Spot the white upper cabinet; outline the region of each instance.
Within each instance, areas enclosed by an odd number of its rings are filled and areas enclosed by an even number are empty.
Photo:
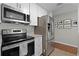
[[[18,4],[17,6],[17,3],[5,3],[5,4],[15,8],[17,8]]]
[[[18,9],[20,11],[26,14],[29,14],[29,3],[5,3],[5,4]]]
[[[29,14],[29,9],[30,11],[29,7],[29,3],[20,3],[20,7],[22,12],[26,14]]]
[[[13,7],[18,9],[20,11],[26,14],[26,15],[29,14],[30,16],[30,25],[34,26],[38,26],[38,21],[37,17],[41,17],[42,16],[47,15],[47,11],[46,10],[42,8],[38,5],[34,3],[5,3],[5,4]]]
[[[31,3],[30,6],[30,25],[35,26],[37,26],[37,5],[33,3]]]
[[[32,3],[30,5],[30,25],[37,26],[38,26],[38,21],[37,17],[41,17],[42,16],[47,15],[47,11],[42,8],[36,4]]]

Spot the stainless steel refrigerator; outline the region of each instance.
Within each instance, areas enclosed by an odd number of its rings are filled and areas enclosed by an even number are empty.
[[[54,35],[54,22],[53,18],[47,15],[46,16],[38,17],[38,27],[37,25],[34,29],[34,33],[37,34],[39,34],[43,36],[42,39],[42,54],[46,56],[50,55],[50,54],[54,49],[53,45]]]

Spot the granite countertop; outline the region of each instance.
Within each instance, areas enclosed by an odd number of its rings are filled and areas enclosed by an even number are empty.
[[[38,35],[38,37],[43,35],[35,34],[28,34],[27,36],[37,37]]]
[[[27,38],[14,41],[10,42],[7,42],[7,44],[3,44],[3,46],[10,44],[12,44],[25,41],[32,40],[36,37],[42,37],[42,35],[34,34],[30,34],[26,36],[28,37]]]

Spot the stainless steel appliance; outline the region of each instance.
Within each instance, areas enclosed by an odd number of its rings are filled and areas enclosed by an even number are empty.
[[[35,48],[34,41],[27,43],[28,52],[26,56],[29,56],[34,55],[35,51]]]
[[[49,55],[50,55],[50,54],[54,49],[53,45],[54,33],[53,20],[54,22],[53,18],[47,15],[45,16],[39,17],[38,20],[38,26],[35,27],[34,32],[35,34],[39,34],[42,35],[43,39],[42,37],[42,49],[43,55],[46,55],[44,56]],[[50,20],[49,21],[49,22],[46,21]]]
[[[0,17],[2,22],[15,22],[24,23],[28,23],[27,20],[28,19],[30,19],[26,17],[28,16],[19,10],[20,9],[14,8],[5,4],[1,4],[0,6],[0,10],[1,16]]]
[[[20,55],[19,52],[19,46],[12,48],[2,51],[1,55],[4,56],[19,56]]]
[[[2,32],[2,46],[3,46],[15,43],[26,40],[27,38],[27,31],[24,29],[3,29]]]
[[[27,36],[27,32],[26,29],[4,29],[2,30],[2,53],[1,54],[2,56],[13,56],[16,55],[17,56],[17,55],[22,55],[23,53],[24,55],[30,56],[34,54],[34,49],[35,47],[34,47],[34,37],[31,36]],[[23,47],[22,47],[22,42],[25,42],[25,44],[23,44]],[[22,50],[20,51],[20,54],[19,54],[19,52],[17,51]],[[16,48],[16,47],[19,47],[19,48]],[[21,53],[21,51],[23,51],[23,52]],[[24,49],[25,51],[23,51]],[[21,43],[21,44],[20,44]],[[21,47],[22,47],[22,48]],[[20,48],[21,48],[21,49]],[[17,49],[17,50],[16,50]],[[8,54],[7,53],[8,53]],[[16,54],[17,53],[17,54]]]

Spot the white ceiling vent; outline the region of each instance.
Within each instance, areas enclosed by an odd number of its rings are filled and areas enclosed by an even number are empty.
[[[63,3],[57,3],[56,6],[60,8],[63,7]]]
[[[57,3],[57,6],[59,6],[63,4],[64,3]]]

